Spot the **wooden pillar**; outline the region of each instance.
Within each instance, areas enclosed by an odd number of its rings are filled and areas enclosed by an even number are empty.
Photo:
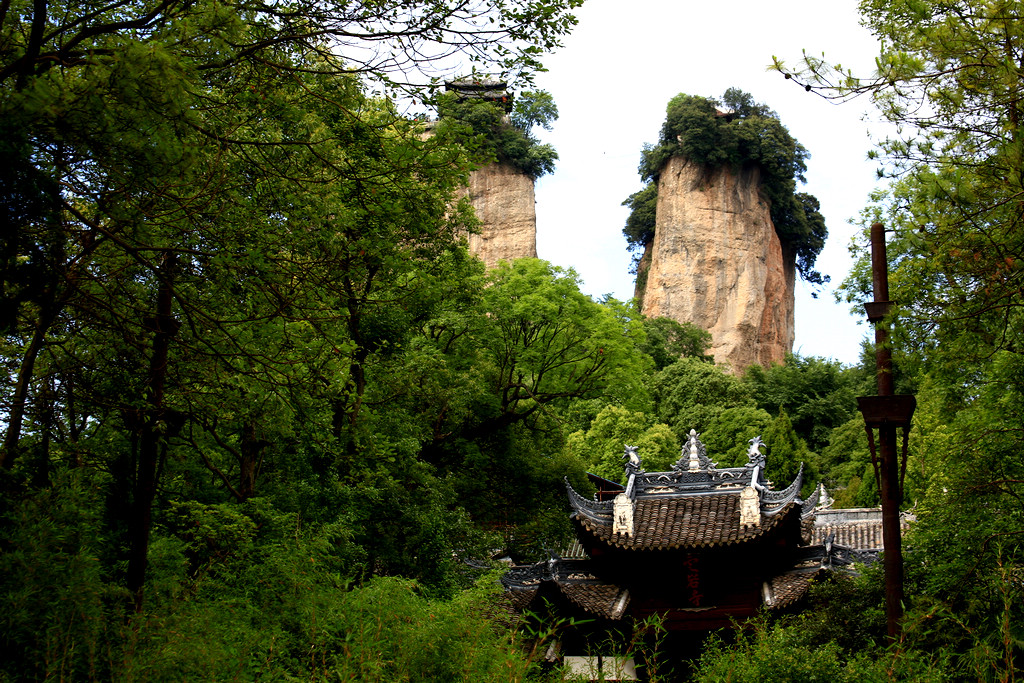
[[[900,508],[902,502],[906,452],[900,454],[897,444],[897,435],[899,428],[909,432],[911,419],[916,403],[914,396],[895,396],[891,352],[886,318],[892,306],[889,296],[887,259],[883,224],[876,223],[871,226],[871,240],[873,295],[874,301],[865,305],[868,318],[875,326],[877,396],[858,398],[859,406],[864,417],[876,473],[879,480],[882,514],[887,629],[890,639],[898,638],[903,610],[903,568]],[[878,451],[876,455],[873,431],[878,428]]]

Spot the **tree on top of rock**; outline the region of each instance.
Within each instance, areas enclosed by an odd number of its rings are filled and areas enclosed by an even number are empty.
[[[824,246],[827,231],[818,200],[810,194],[796,192],[797,181],[803,183],[808,151],[792,137],[775,112],[763,104],[755,103],[751,95],[735,88],[727,89],[721,99],[680,94],[668,102],[665,121],[656,145],[645,145],[638,173],[648,186],[623,201],[632,210],[624,231],[631,252],[640,254],[653,237],[658,178],[665,163],[673,156],[681,156],[712,169],[725,167],[737,170],[748,164],[756,165],[761,171],[760,193],[770,202],[770,213],[776,231],[785,248],[795,255],[798,270],[806,281],[820,286],[829,279],[814,269],[816,258]]]

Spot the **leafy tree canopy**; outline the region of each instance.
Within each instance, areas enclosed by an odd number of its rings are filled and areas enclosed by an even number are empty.
[[[639,191],[630,195],[622,204],[631,210],[622,233],[626,236],[629,249],[633,254],[631,272],[641,276],[639,272],[639,263],[646,245],[653,241],[656,229],[657,183],[649,182]]]
[[[625,470],[624,445],[638,446],[644,469],[651,471],[666,471],[679,458],[680,444],[672,430],[665,424],[656,423],[647,415],[609,404],[596,417],[587,430],[573,433],[567,438],[566,452],[580,459],[588,471],[610,480],[622,482]]]
[[[671,426],[679,439],[684,442],[691,428],[699,433],[703,433],[715,418],[728,408],[746,406],[755,407],[748,387],[739,379],[728,373],[720,367],[698,358],[684,357],[653,375],[648,385],[655,404],[655,413],[658,420]]]
[[[661,370],[682,358],[694,358],[713,363],[713,357],[707,353],[712,341],[710,332],[687,322],[681,323],[665,316],[656,318],[642,318],[645,339],[639,346],[640,350],[651,357],[656,370]]]
[[[442,128],[447,128],[463,146],[474,151],[482,162],[495,161],[511,165],[535,179],[552,172],[558,156],[551,144],[540,143],[531,132],[536,125],[550,131],[552,122],[558,119],[557,108],[550,94],[543,91],[522,92],[516,99],[510,116],[499,103],[473,98],[461,98],[455,93],[446,93],[438,97],[437,104]]]
[[[758,406],[774,415],[786,411],[796,430],[812,450],[819,450],[829,442],[831,431],[857,415],[856,396],[869,393],[864,385],[864,374],[860,368],[846,368],[837,362],[821,358],[789,354],[784,364],[773,364],[767,368],[757,365],[749,366],[743,380],[751,389]]]
[[[890,297],[897,303],[890,320],[897,360],[919,390],[908,472],[908,489],[917,499],[919,519],[908,543],[907,569],[910,586],[948,615],[960,634],[950,641],[970,658],[999,641],[998,658],[966,665],[976,677],[1011,678],[1020,670],[1018,639],[1008,625],[1019,621],[1019,596],[1010,577],[1021,563],[1021,501],[1024,497],[1019,454],[1024,444],[1020,415],[1024,294],[1024,159],[1021,134],[1021,103],[1024,92],[1024,12],[1018,3],[1000,1],[868,0],[860,4],[864,24],[880,41],[875,72],[860,75],[808,52],[793,70],[776,60],[775,68],[810,91],[841,102],[864,94],[891,125],[876,147],[884,188],[874,194],[862,215],[865,226],[878,220],[887,227]],[[870,255],[864,238],[857,245],[859,260],[844,286],[848,301],[860,302],[871,297]]]

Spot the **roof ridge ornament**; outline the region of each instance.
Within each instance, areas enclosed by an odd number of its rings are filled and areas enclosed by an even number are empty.
[[[760,451],[760,447],[764,445],[763,438],[759,435],[747,440],[750,445],[747,452],[748,460],[747,467],[751,467],[760,466],[763,470],[766,460],[766,455]]]
[[[673,466],[673,470],[678,471],[687,471],[692,472],[705,470],[709,471],[716,468],[716,463],[712,462],[707,455],[706,448],[703,443],[699,440],[699,436],[695,429],[691,429],[687,440],[682,449],[681,456]]]
[[[631,446],[625,443],[623,459],[627,459],[625,466],[626,474],[627,478],[631,472],[642,472],[642,465],[640,457],[638,455],[638,446]]]

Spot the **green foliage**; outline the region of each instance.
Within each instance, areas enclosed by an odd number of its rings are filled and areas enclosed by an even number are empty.
[[[584,466],[578,459],[562,452],[562,437],[553,424],[543,421],[532,428],[523,421],[472,440],[453,443],[449,453],[462,458],[447,479],[461,508],[465,509],[477,526],[501,532],[501,539],[492,538],[490,547],[462,545],[456,549],[464,556],[484,557],[499,546],[518,561],[534,561],[545,558],[547,548],[564,547],[570,541],[571,531],[565,512],[564,481],[566,477],[579,486],[585,482]]]
[[[813,83],[837,86],[829,92],[838,99],[869,93],[882,117],[896,125],[878,147],[888,185],[873,196],[863,222],[883,221],[890,234],[889,246],[891,299],[900,302],[895,347],[910,350],[952,378],[970,378],[995,350],[1019,348],[1020,259],[1021,245],[1020,217],[1021,145],[1019,134],[1020,70],[1016,67],[1023,42],[1019,7],[1002,3],[868,2],[863,5],[865,23],[882,41],[878,76],[863,79],[817,58],[807,58],[795,76]],[[862,300],[871,286],[866,249],[860,245],[861,261],[844,286],[850,300]]]
[[[715,365],[693,357],[684,357],[655,374],[650,381],[649,388],[655,404],[655,415],[659,421],[669,425],[681,441],[686,439],[690,429],[696,429],[698,433],[703,433],[715,419],[727,409],[745,406],[755,407],[748,388],[737,378]]]
[[[1024,509],[1021,505],[1021,483],[1024,479],[1019,452],[1021,434],[1024,427],[1021,420],[1024,391],[1024,364],[1017,355],[1003,352],[995,358],[988,381],[981,387],[978,395],[966,406],[956,406],[955,417],[946,412],[948,424],[938,424],[932,407],[919,417],[920,438],[916,444],[930,471],[927,488],[917,504],[922,513],[914,532],[914,544],[927,559],[926,592],[931,595],[967,601],[990,599],[991,592],[982,586],[995,579],[990,574],[998,559],[1009,566],[1021,562],[1018,540],[1024,527]],[[934,392],[925,395],[934,399]]]
[[[880,504],[874,469],[870,459],[870,451],[864,424],[863,417],[856,417],[833,429],[829,442],[820,452],[820,464],[823,481],[835,500],[834,508],[871,507]]]
[[[527,75],[575,22],[567,2],[371,3],[352,10],[314,2],[297,14],[246,2],[228,8],[204,1],[182,5],[50,3],[34,8],[18,0],[0,6],[0,355],[3,361],[0,532],[5,653],[0,679],[235,680],[336,678],[340,665],[369,662],[351,676],[389,680],[504,680],[529,666],[466,605],[449,599],[473,582],[456,553],[479,556],[501,544],[472,520],[437,443],[473,442],[492,463],[499,461],[501,392],[521,378],[498,382],[486,354],[491,339],[480,264],[468,256],[459,236],[476,224],[467,201],[459,199],[471,162],[454,129],[428,138],[375,88],[399,88],[386,68],[401,63],[402,87],[428,76],[436,50],[467,50],[487,68]],[[553,365],[544,377],[560,399],[601,393],[603,378],[615,376],[623,350],[635,347],[618,326],[609,346],[616,370],[599,362],[582,385]],[[579,465],[544,456],[529,432],[516,447],[529,477],[512,494],[543,478],[545,490]],[[546,125],[556,114],[549,97],[528,97],[516,115],[520,125]],[[514,128],[510,139],[541,171],[554,159]],[[389,642],[373,641],[355,658],[350,642],[390,620]],[[523,502],[522,517],[551,519],[553,504],[541,494]],[[400,591],[375,582],[352,587],[380,573],[415,578]],[[425,662],[426,641],[435,635],[444,647],[441,661]],[[512,400],[515,420],[527,421],[526,398]],[[518,367],[544,367],[543,348]],[[399,651],[402,638],[422,644],[417,652]],[[562,444],[558,433],[545,435],[555,454]]]
[[[863,651],[845,654],[835,642],[808,643],[799,626],[771,625],[762,620],[753,622],[740,631],[736,645],[729,646],[719,639],[713,639],[702,656],[693,680],[703,683],[730,681],[738,683],[752,683],[769,680],[787,683],[809,683],[814,681],[863,682],[920,681],[939,682],[949,680],[942,663],[919,651]]]
[[[780,489],[789,486],[803,467],[803,485],[801,489],[804,498],[816,487],[819,476],[816,454],[812,453],[796,432],[786,412],[782,410],[765,431],[762,438],[767,447],[766,470],[776,487]]]
[[[796,191],[796,181],[803,182],[809,152],[792,137],[773,112],[766,105],[754,103],[750,95],[731,87],[724,94],[722,100],[681,94],[671,99],[667,106],[666,117],[657,144],[644,147],[639,172],[647,186],[623,202],[633,210],[623,231],[632,250],[642,249],[653,234],[653,208],[656,203],[657,181],[665,162],[673,156],[681,156],[696,164],[709,168],[727,167],[737,171],[747,165],[755,165],[761,172],[760,190],[769,202],[772,221],[784,247],[794,254],[799,272],[810,283],[820,285],[829,279],[814,270],[815,259],[824,246],[827,231],[816,197]]]
[[[647,246],[653,241],[656,227],[657,183],[650,182],[639,191],[630,195],[622,204],[631,210],[622,233],[626,236],[628,250],[633,254],[633,258],[630,272],[639,275],[639,263]]]
[[[502,681],[526,676],[533,665],[518,650],[501,621],[500,585],[490,573],[451,600],[431,599],[412,581],[384,577],[355,587],[344,580],[346,547],[351,533],[342,525],[305,527],[296,515],[278,513],[267,501],[252,500],[244,507],[188,503],[176,507],[154,539],[149,583],[150,611],[126,622],[114,590],[103,576],[101,525],[95,515],[96,481],[78,476],[59,479],[58,486],[26,497],[7,507],[2,523],[2,543],[13,551],[2,553],[3,643],[7,655],[0,664],[0,675],[6,680],[35,680],[59,676],[74,680],[251,680],[255,678],[370,680]]]
[[[548,131],[552,130],[552,124],[558,117],[557,107],[552,96],[547,91],[523,91],[516,97],[510,117],[511,124],[525,133],[530,134],[535,126],[539,126]]]
[[[1021,57],[1024,44],[1020,5],[996,1],[939,3],[936,1],[862,2],[863,23],[881,42],[876,72],[865,78],[809,54],[788,77],[839,101],[866,93],[890,125],[874,156],[882,161],[879,173],[886,183],[862,214],[863,223],[882,222],[888,231],[890,298],[898,303],[888,323],[904,387],[917,387],[919,403],[912,432],[907,481],[919,517],[907,540],[906,565],[912,593],[927,607],[917,618],[936,626],[930,633],[934,647],[949,647],[960,656],[958,675],[974,680],[1012,680],[1019,669],[1019,633],[1004,625],[1019,623],[1019,598],[1006,579],[1020,567],[1022,476],[1020,469],[1021,341],[1022,161],[1020,131]],[[860,257],[844,287],[848,301],[863,301],[871,294],[869,254],[862,237],[856,247]]]
[[[557,109],[550,95],[544,91],[522,93],[510,117],[498,103],[470,98],[461,99],[451,92],[439,97],[437,104],[440,121],[438,128],[471,151],[480,163],[495,161],[510,165],[534,179],[553,172],[558,155],[551,145],[539,142],[530,132],[537,125],[549,130],[552,122],[557,119]]]
[[[721,467],[737,467],[746,465],[750,439],[759,436],[764,436],[773,421],[772,416],[764,410],[748,405],[742,405],[724,409],[709,421],[705,430],[700,437],[707,449],[709,457]],[[774,477],[774,467],[771,471]]]
[[[825,579],[813,583],[808,592],[806,608],[793,620],[793,624],[798,628],[806,645],[818,643],[834,643],[843,652],[852,655],[872,650],[876,646],[885,642],[886,630],[884,579],[881,563],[857,567],[857,573],[852,575],[834,572]]]
[[[118,611],[109,609],[108,601],[121,595],[118,588],[107,583],[98,557],[105,549],[106,541],[97,499],[99,490],[96,480],[81,471],[58,477],[59,487],[39,491],[20,500],[5,495],[0,522],[0,593],[0,647],[6,653],[0,664],[0,678],[7,680],[39,680],[61,676],[72,679],[85,678],[104,669],[102,644],[110,629],[117,630]]]
[[[707,353],[712,341],[710,333],[688,322],[682,323],[666,317],[643,318],[643,326],[646,337],[645,341],[639,345],[639,349],[653,359],[655,370],[660,371],[681,358],[695,358],[713,363],[713,357]]]
[[[492,368],[491,381],[500,400],[498,420],[513,421],[529,417],[547,405],[573,398],[588,398],[626,393],[638,383],[642,362],[636,351],[637,342],[643,334],[640,320],[629,310],[612,301],[599,304],[580,292],[578,274],[535,259],[521,259],[511,264],[503,263],[491,272],[483,297],[487,325],[481,332],[481,339]]]
[[[672,430],[665,424],[654,424],[649,416],[609,404],[600,412],[586,431],[578,431],[569,436],[565,447],[567,452],[581,460],[588,471],[610,480],[623,482],[625,460],[623,456],[625,445],[637,446],[644,470],[653,471],[667,471],[679,456],[680,448],[679,442]]]
[[[840,363],[822,358],[788,354],[784,364],[773,364],[767,368],[756,365],[749,366],[743,380],[751,389],[758,406],[776,416],[782,409],[788,413],[795,429],[812,450],[819,450],[828,445],[831,431],[858,415],[856,396],[868,393],[863,386],[863,374],[857,369],[844,367]]]

